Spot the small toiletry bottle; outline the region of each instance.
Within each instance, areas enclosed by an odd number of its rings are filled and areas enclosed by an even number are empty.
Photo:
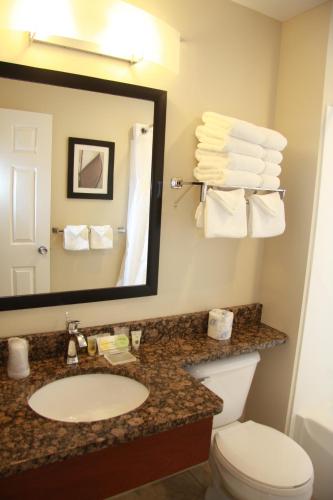
[[[28,342],[25,338],[13,337],[8,339],[8,359],[7,372],[9,377],[15,379],[19,379],[26,378],[30,373],[30,369],[28,359]]]
[[[141,330],[137,330],[135,331],[131,331],[132,344],[132,348],[137,351],[138,350],[139,350],[142,333],[142,331]]]
[[[95,356],[97,351],[97,349],[96,338],[93,336],[88,336],[87,339],[87,347],[88,355],[91,356]]]

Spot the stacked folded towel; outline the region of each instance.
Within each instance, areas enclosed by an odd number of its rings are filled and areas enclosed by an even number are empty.
[[[262,127],[237,119],[212,112],[204,112],[202,116],[203,124],[196,128],[195,134],[199,141],[195,154],[198,164],[194,171],[194,175],[197,180],[214,185],[225,186],[244,186],[252,188],[278,189],[280,185],[279,176],[281,172],[280,164],[283,158],[281,151],[287,146],[287,140],[283,135],[276,131]]]

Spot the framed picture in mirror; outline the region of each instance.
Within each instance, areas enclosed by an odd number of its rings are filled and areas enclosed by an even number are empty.
[[[67,198],[111,199],[113,199],[113,176],[115,143],[111,142],[70,137],[68,140],[68,175]]]

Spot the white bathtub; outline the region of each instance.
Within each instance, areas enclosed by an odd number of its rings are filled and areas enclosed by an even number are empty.
[[[317,410],[309,412],[305,412],[301,415],[297,415],[295,419],[295,433],[294,438],[304,449],[309,455],[313,463],[314,469],[314,491],[313,496],[314,500],[333,500],[333,406],[329,408]]]

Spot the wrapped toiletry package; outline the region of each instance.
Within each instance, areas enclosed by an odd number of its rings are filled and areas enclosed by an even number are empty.
[[[214,339],[219,340],[228,340],[231,336],[232,330],[233,318],[234,314],[230,311],[222,309],[213,309],[209,312],[208,327],[208,336]]]

